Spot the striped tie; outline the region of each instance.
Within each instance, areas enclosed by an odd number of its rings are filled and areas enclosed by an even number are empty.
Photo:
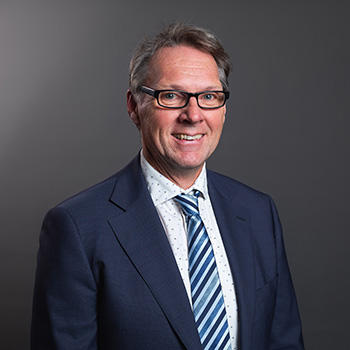
[[[188,240],[189,250],[189,272],[191,288],[193,309],[195,320],[202,345],[203,350],[224,350],[231,349],[230,339],[226,313],[222,291],[214,255],[209,237],[203,222],[199,214],[198,205],[198,197],[201,193],[195,189],[193,195],[187,195],[183,194],[173,197],[181,206],[187,219]]]

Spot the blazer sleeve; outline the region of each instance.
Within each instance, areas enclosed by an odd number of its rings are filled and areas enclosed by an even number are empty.
[[[281,225],[276,208],[272,199],[270,197],[270,202],[273,219],[277,257],[277,286],[276,303],[270,337],[270,350],[279,350],[283,349],[290,350],[300,350],[304,349],[301,322],[298,309],[297,302],[288,264],[284,245]]]
[[[97,318],[96,311],[97,287],[76,224],[70,215],[63,208],[54,208],[45,216],[40,237],[40,245],[38,254],[33,303],[31,339],[31,350],[46,350],[50,349],[63,350],[71,349],[80,350],[97,350]]]

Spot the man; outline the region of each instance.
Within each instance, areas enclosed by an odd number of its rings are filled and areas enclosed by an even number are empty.
[[[303,349],[300,320],[283,244],[281,228],[275,207],[270,197],[233,180],[205,169],[205,162],[218,145],[225,119],[230,61],[218,38],[206,30],[190,25],[176,24],[169,27],[152,39],[146,39],[135,52],[130,65],[130,88],[126,95],[129,115],[141,133],[142,149],[139,155],[120,172],[103,182],[69,199],[50,211],[45,218],[41,234],[34,298],[32,329],[32,349],[108,349],[223,349],[260,350]]]

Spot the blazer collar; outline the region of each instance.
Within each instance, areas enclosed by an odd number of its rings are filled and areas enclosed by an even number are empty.
[[[191,307],[169,243],[158,215],[146,186],[139,162],[138,156],[132,162],[117,175],[115,186],[110,200],[122,209],[121,213],[109,221],[117,239],[151,291],[173,328],[187,349],[201,350],[200,342]]]

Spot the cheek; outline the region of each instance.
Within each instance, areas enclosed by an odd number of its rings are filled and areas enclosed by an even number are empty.
[[[210,125],[211,131],[212,129],[213,134],[220,136],[221,134],[225,120],[225,116],[224,115],[220,115],[216,117],[218,118],[213,119]]]
[[[157,118],[157,116],[148,114],[147,115],[143,115],[143,117],[141,117],[141,135],[143,139],[143,141],[149,144],[157,145],[162,142],[161,140],[163,136],[164,127],[163,127],[161,119]]]
[[[151,130],[155,128],[156,123],[154,119],[154,115],[151,111],[149,106],[145,105],[142,109],[140,109],[139,117],[142,135],[150,135],[154,132]]]

